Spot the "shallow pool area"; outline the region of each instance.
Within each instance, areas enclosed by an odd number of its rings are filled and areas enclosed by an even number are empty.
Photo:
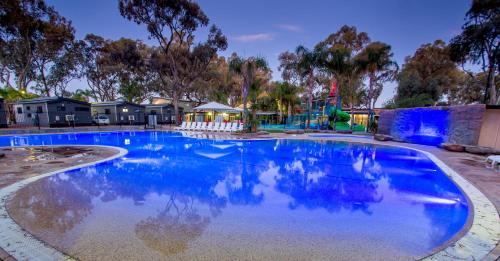
[[[82,260],[107,259],[173,259],[188,260],[281,259],[310,260],[353,259],[406,260],[423,257],[454,237],[467,223],[469,208],[466,198],[452,181],[425,155],[416,151],[402,148],[345,142],[294,140],[233,141],[186,138],[176,132],[134,131],[0,137],[0,146],[76,144],[91,144],[117,146],[128,149],[129,153],[115,160],[43,178],[20,189],[7,204],[8,212],[14,220],[32,234],[59,250]]]

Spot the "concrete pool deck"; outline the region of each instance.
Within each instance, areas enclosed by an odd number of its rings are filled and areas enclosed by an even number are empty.
[[[396,146],[411,148],[430,153],[448,166],[455,172],[478,188],[494,205],[496,218],[498,219],[498,212],[495,211],[500,209],[500,178],[499,173],[485,167],[484,161],[484,157],[465,153],[456,153],[450,152],[433,147],[420,145],[394,142],[380,142],[364,138],[335,136],[329,137],[316,137],[305,134],[290,135],[279,133],[270,134],[261,136],[259,138],[268,139],[280,138],[293,139],[303,139],[323,141],[325,140],[334,141],[344,141]],[[255,138],[254,136],[248,137],[236,136],[225,133],[219,133],[215,134],[211,134],[210,138],[232,139],[237,138]],[[486,260],[495,260],[500,254],[500,248],[496,244],[496,248],[483,258]],[[447,253],[448,256],[440,256],[434,260],[452,259],[455,257],[452,253]],[[458,247],[466,251],[472,250],[460,246]],[[498,231],[493,231],[494,236],[498,237]],[[40,174],[48,172],[48,170],[38,172]],[[0,251],[0,260],[4,257]],[[199,136],[201,139],[206,137]],[[464,184],[458,184],[462,187]],[[499,220],[493,220],[494,223]],[[439,166],[443,168],[447,166]],[[487,247],[491,247],[490,243]]]

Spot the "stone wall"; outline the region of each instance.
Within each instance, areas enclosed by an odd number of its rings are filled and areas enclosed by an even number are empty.
[[[447,106],[385,110],[381,112],[379,119],[378,133],[386,135],[391,135],[396,140],[405,142],[418,143],[432,145],[438,145],[442,142],[446,142],[470,145],[477,145],[485,112],[485,105],[467,105],[465,106]]]
[[[391,133],[392,125],[396,114],[396,110],[382,110],[380,114],[378,124],[378,132],[379,134],[390,135]]]
[[[478,145],[479,137],[484,116],[486,110],[485,105],[479,105],[455,106],[450,107],[449,128],[448,142],[453,143],[468,145]]]

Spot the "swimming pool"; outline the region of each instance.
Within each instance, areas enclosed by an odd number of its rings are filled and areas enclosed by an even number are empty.
[[[83,260],[100,259],[204,259],[208,260],[231,259],[367,259],[412,259],[429,253],[456,235],[466,224],[469,207],[460,190],[421,152],[400,148],[341,142],[319,142],[296,140],[239,141],[192,139],[175,132],[127,132],[64,134],[0,137],[0,146],[75,144],[95,144],[117,146],[128,149],[129,153],[118,159],[41,179],[21,189],[8,203],[9,212],[13,219],[35,236],[64,252]]]

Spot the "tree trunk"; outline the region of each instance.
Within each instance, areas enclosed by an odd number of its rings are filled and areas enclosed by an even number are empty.
[[[284,124],[290,123],[290,122],[292,119],[292,107],[291,102],[288,103],[287,116],[287,122]]]
[[[497,100],[496,88],[495,83],[495,67],[490,62],[490,65],[488,69],[488,76],[486,89],[488,90],[489,87],[489,104],[496,104],[500,101]],[[486,92],[485,95],[487,95]]]
[[[174,108],[174,113],[175,117],[174,124],[177,124],[179,117],[179,98],[177,92],[174,91],[172,97],[172,101]]]
[[[252,109],[252,115],[251,128],[251,132],[257,132],[257,130],[256,109]]]
[[[351,113],[350,117],[351,115],[350,120],[350,127],[351,131],[353,131],[354,119],[354,113],[353,108],[354,110],[354,105],[351,101],[350,107]]]
[[[372,107],[373,91],[373,86],[375,81],[375,77],[374,73],[370,73],[369,80],[369,91],[367,104],[368,114],[368,118],[366,130],[368,132],[370,128],[371,124],[371,111]]]
[[[246,126],[247,122],[248,109],[247,107],[248,97],[248,87],[249,85],[246,79],[245,81],[244,79],[242,88],[243,102],[243,120],[242,118],[243,126],[247,127]]]
[[[283,101],[284,100],[280,99],[279,104],[279,117],[278,121],[280,125],[281,124],[283,123]]]
[[[311,115],[312,104],[313,86],[314,82],[313,81],[312,74],[309,75],[308,84],[308,92],[307,111],[307,122],[306,129],[309,129],[310,127]]]

